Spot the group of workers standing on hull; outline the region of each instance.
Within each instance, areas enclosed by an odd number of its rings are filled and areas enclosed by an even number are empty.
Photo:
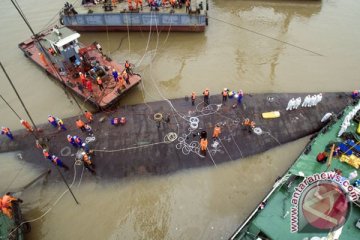
[[[21,199],[13,197],[10,192],[7,192],[6,194],[1,197],[0,198],[0,211],[6,216],[11,219],[13,218],[13,203],[17,201],[21,203],[23,202]]]
[[[222,100],[222,104],[226,104],[228,97],[232,98],[234,96],[234,92],[233,92],[226,88],[225,87],[223,91],[221,91]],[[203,101],[205,106],[208,106],[210,103],[210,92],[208,88],[206,88],[203,92]],[[235,96],[237,99],[237,104],[234,104],[233,107],[234,109],[237,105],[241,105],[244,94],[242,90],[239,90]],[[190,100],[191,99],[192,106],[195,106],[196,98],[196,94],[197,93],[193,92],[191,94]]]
[[[178,8],[182,8],[185,3],[186,8],[186,12],[189,13],[190,6],[191,2],[191,0],[145,0],[145,4],[150,7],[150,10],[153,10],[158,11],[160,7],[164,8],[166,7],[170,7],[173,9]],[[127,0],[128,6],[128,10],[131,11],[136,11],[143,10],[143,0]],[[116,0],[112,0],[112,4],[113,6],[117,6],[118,1]],[[136,3],[135,4],[135,5],[132,4]]]

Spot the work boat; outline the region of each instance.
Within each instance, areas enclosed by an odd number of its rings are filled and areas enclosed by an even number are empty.
[[[13,202],[11,208],[12,216],[11,218],[3,213],[4,212],[0,211],[0,239],[15,240],[24,240],[24,237],[25,233],[30,232],[31,228],[29,223],[22,224],[23,220],[24,221],[19,204],[17,201]]]
[[[191,0],[189,8],[186,7],[186,0],[173,0],[173,7],[169,1],[157,0],[149,1],[143,0],[143,7],[140,6],[138,0],[131,0],[131,4],[127,1],[107,0],[105,1],[83,0],[80,7],[75,7],[67,2],[60,13],[60,23],[76,31],[170,31],[193,32],[204,32],[205,28],[208,24],[207,9],[208,11],[208,0]]]
[[[351,240],[360,239],[360,158],[360,103],[353,102],[357,105],[349,106],[337,116],[329,114],[328,124],[309,142],[305,149],[283,177],[279,177],[270,191],[245,221],[229,239],[234,240],[248,240],[252,239],[261,240],[266,239],[291,240]]]
[[[25,55],[39,66],[45,70],[47,74],[53,77],[70,91],[78,96],[88,103],[92,104],[100,110],[107,108],[117,102],[122,95],[137,85],[141,80],[141,75],[126,71],[125,67],[113,61],[108,57],[102,53],[102,49],[100,44],[95,42],[87,47],[78,41],[80,34],[65,27],[60,28],[54,27],[45,30],[18,45]],[[115,81],[112,73],[114,69],[121,76],[128,77],[128,83],[122,85],[122,81]],[[98,82],[102,82],[103,87],[101,90]]]

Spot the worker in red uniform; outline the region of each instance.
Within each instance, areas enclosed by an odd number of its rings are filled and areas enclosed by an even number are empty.
[[[195,102],[196,96],[195,92],[192,92],[191,97],[192,106],[195,106]]]
[[[89,123],[91,123],[93,121],[93,117],[92,113],[86,110],[85,109],[84,115],[88,122]]]
[[[1,133],[2,135],[6,135],[10,140],[14,140],[14,138],[9,128],[5,127],[2,127]]]
[[[214,139],[219,137],[220,132],[221,134],[221,129],[219,125],[220,124],[216,124],[215,128],[214,126],[213,137]]]
[[[222,94],[223,99],[222,100],[223,104],[227,101],[228,93],[228,92],[227,88],[224,88],[224,89],[221,94]]]
[[[43,55],[40,51],[39,56],[39,57],[41,61],[44,65],[45,66],[46,66],[47,68],[48,64],[45,58],[44,53]]]
[[[87,90],[91,93],[93,93],[93,91],[92,84],[90,80],[87,80],[86,85]]]
[[[76,124],[77,128],[78,128],[83,132],[87,131],[86,130],[84,126],[85,124],[79,117],[76,121]]]
[[[99,87],[99,89],[101,92],[104,88],[103,83],[100,77],[97,77],[97,83]]]
[[[86,87],[86,79],[85,75],[81,72],[79,72],[79,75],[83,86]]]
[[[33,132],[33,129],[29,123],[30,122],[28,122],[25,120],[21,119],[20,122],[25,128],[27,131],[32,132]]]
[[[23,202],[22,200],[14,197],[10,195],[10,192],[8,192],[1,198],[0,199],[0,208],[1,212],[2,212],[11,219],[12,217],[13,216],[11,206],[12,208],[12,202],[16,201]]]
[[[209,105],[209,99],[210,93],[208,88],[207,87],[203,93],[204,98],[204,102],[205,106]]]

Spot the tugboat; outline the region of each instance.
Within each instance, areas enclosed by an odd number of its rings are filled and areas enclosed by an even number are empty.
[[[89,46],[85,46],[78,41],[80,34],[65,27],[60,28],[56,27],[47,29],[35,35],[31,38],[19,44],[19,48],[24,52],[24,55],[33,61],[50,75],[56,79],[68,89],[89,103],[95,106],[99,110],[105,109],[116,103],[123,94],[138,84],[141,80],[141,76],[132,72],[130,66],[126,68],[116,63],[102,53],[102,49],[100,44],[95,42]],[[114,71],[119,77],[115,80]]]
[[[170,31],[193,32],[204,32],[205,28],[208,24],[207,10],[209,9],[208,0],[201,1],[199,0],[138,0],[121,1],[115,0],[83,0],[80,7],[75,9],[73,5],[66,3],[64,7],[60,12],[60,23],[76,31]]]

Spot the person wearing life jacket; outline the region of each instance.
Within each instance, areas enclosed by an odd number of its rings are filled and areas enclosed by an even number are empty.
[[[86,85],[87,90],[91,93],[93,93],[92,82],[89,80],[87,80]]]
[[[77,128],[78,128],[83,132],[87,131],[86,130],[84,126],[85,124],[79,117],[76,121],[76,124]]]
[[[103,83],[100,77],[97,77],[97,83],[99,87],[99,89],[101,92],[104,88]]]
[[[87,81],[85,76],[86,75],[81,72],[79,72],[80,79],[82,83],[83,87],[86,87],[86,81]]]
[[[56,54],[55,50],[51,47],[49,49],[48,47],[48,52],[53,56],[57,55]]]
[[[203,93],[204,98],[204,102],[205,106],[209,105],[209,99],[210,93],[208,88],[207,87]]]
[[[359,96],[359,90],[355,90],[351,93],[353,94],[351,95],[353,99],[357,99]]]
[[[6,135],[10,140],[14,140],[14,138],[9,128],[5,127],[2,127],[1,133],[2,135]]]
[[[12,202],[18,201],[22,203],[23,201],[20,199],[14,197],[10,195],[10,192],[8,192],[1,198],[0,199],[0,211],[9,218],[11,219],[13,215],[12,212]]]
[[[195,102],[196,96],[195,92],[192,92],[191,97],[192,106],[195,106]]]
[[[133,75],[132,68],[131,70],[131,65],[128,61],[127,59],[125,63],[126,64],[124,64],[126,72],[128,73],[126,74]]]
[[[123,71],[122,76],[124,79],[126,83],[126,84],[130,85],[129,76],[129,74],[125,71],[127,70]]]
[[[116,126],[120,124],[120,119],[116,117],[115,117],[111,119],[111,124],[115,126]]]
[[[93,121],[93,117],[92,113],[86,110],[85,109],[84,115],[87,120],[88,123],[91,123]]]
[[[57,128],[58,127],[55,117],[51,115],[48,115],[48,121],[53,127]]]
[[[32,132],[33,132],[33,129],[29,123],[30,122],[28,122],[25,120],[21,119],[20,122],[25,128],[27,131]]]
[[[129,11],[133,10],[132,1],[133,0],[127,0],[128,4],[128,7]]]
[[[224,89],[221,94],[222,94],[222,98],[223,96],[222,101],[224,104],[227,100],[228,95],[228,91],[227,88],[224,88]]]
[[[190,0],[186,0],[186,4],[185,2],[186,8],[186,13],[189,13],[190,9]]]
[[[46,149],[43,149],[43,156],[47,159],[51,160],[51,157],[49,153]]]
[[[112,4],[115,8],[117,5],[118,1],[116,0],[112,0]]]
[[[115,82],[118,82],[118,73],[115,68],[113,68],[112,73],[113,77]]]
[[[122,89],[126,88],[124,79],[121,74],[118,78],[119,85],[120,89]]]
[[[205,138],[201,138],[200,141],[200,148],[202,152],[203,155],[206,155],[207,146],[208,144],[208,140]]]
[[[95,170],[93,168],[95,167],[93,163],[91,161],[89,156],[86,152],[82,152],[82,159],[84,163],[84,167],[86,167],[92,174],[96,174]]]
[[[82,143],[82,139],[81,138],[77,136],[73,136],[74,142],[78,145],[76,146],[81,147],[83,142]]]
[[[221,133],[221,129],[219,125],[220,124],[216,124],[216,126],[214,128],[213,134],[213,138],[218,138],[220,133]]]
[[[39,55],[39,57],[44,66],[46,66],[47,68],[48,64],[45,57],[43,53],[40,52]]]
[[[75,142],[73,137],[71,135],[67,135],[67,140],[73,147],[77,148],[78,146]]]
[[[86,130],[86,131],[91,137],[93,134],[92,127],[88,124],[86,123],[84,126]]]
[[[53,155],[52,154],[51,160],[54,164],[65,169],[66,171],[69,170],[69,167],[62,162],[57,156]]]
[[[67,130],[62,119],[58,118],[56,118],[56,121],[58,125],[58,129],[61,130],[66,131]]]

